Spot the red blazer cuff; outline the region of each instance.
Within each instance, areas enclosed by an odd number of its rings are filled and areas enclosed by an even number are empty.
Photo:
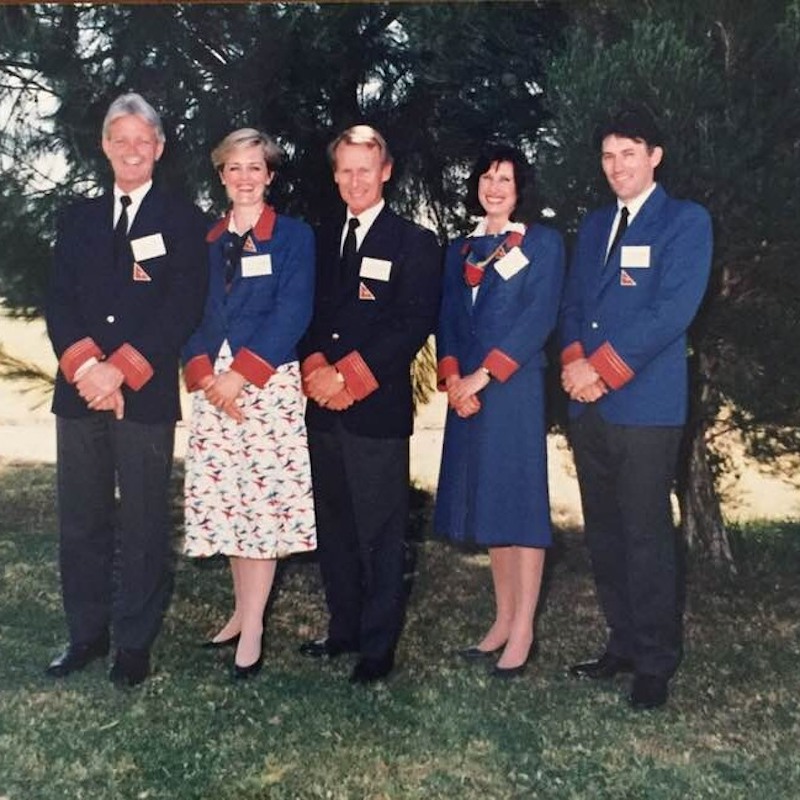
[[[199,390],[202,379],[208,376],[213,377],[213,366],[208,355],[204,354],[200,354],[189,360],[184,367],[184,380],[186,385],[187,391],[192,392]]]
[[[320,367],[329,366],[329,362],[323,353],[319,352],[314,352],[304,359],[301,365],[301,374],[304,379],[308,377],[313,372]]]
[[[377,389],[379,385],[375,377],[359,353],[354,350],[338,361],[335,366],[344,378],[346,387],[357,401],[362,400]]]
[[[634,377],[635,373],[607,340],[593,353],[587,359],[608,386],[615,390],[621,388]]]
[[[512,358],[497,348],[491,350],[484,360],[482,366],[489,370],[492,376],[502,383],[508,380],[519,368],[519,364]]]
[[[564,366],[577,360],[585,358],[585,352],[582,343],[579,341],[575,341],[570,344],[561,351],[561,365]]]
[[[99,361],[103,359],[103,353],[91,337],[86,337],[73,344],[64,351],[59,361],[59,366],[66,379],[69,383],[73,383],[75,379],[75,373],[85,362],[94,357]]]
[[[140,390],[150,379],[155,372],[147,360],[138,350],[128,343],[121,345],[107,360],[123,372],[125,383],[134,391]]]
[[[440,391],[444,391],[446,387],[446,379],[452,376],[460,376],[460,366],[457,358],[453,356],[446,356],[438,361],[437,378],[437,387]]]
[[[276,369],[270,363],[247,348],[243,347],[238,351],[231,364],[231,369],[237,372],[243,376],[251,383],[261,388],[265,386],[270,377],[275,373]]]

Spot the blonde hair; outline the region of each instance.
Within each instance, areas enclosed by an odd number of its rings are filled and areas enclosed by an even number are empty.
[[[393,160],[384,137],[373,127],[363,124],[350,127],[338,135],[329,145],[327,149],[327,154],[332,167],[336,167],[336,150],[341,144],[356,145],[365,145],[370,148],[377,148],[381,157],[381,165],[391,164]]]
[[[265,164],[270,171],[274,171],[280,166],[283,156],[283,151],[270,136],[254,128],[243,128],[234,131],[226,136],[211,152],[211,160],[214,167],[218,171],[222,169],[233,151],[243,147],[255,146],[261,146]]]

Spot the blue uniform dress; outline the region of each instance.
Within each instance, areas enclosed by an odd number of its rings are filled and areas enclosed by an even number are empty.
[[[540,224],[528,228],[519,244],[505,232],[495,236],[479,235],[485,226],[479,225],[475,235],[454,240],[446,254],[443,300],[437,337],[440,389],[449,375],[467,375],[482,366],[489,370],[493,379],[478,396],[482,409],[467,420],[448,409],[434,522],[435,532],[448,538],[491,546],[511,545],[545,547],[552,543],[547,475],[544,372],[546,365],[544,346],[555,324],[564,274],[564,245],[559,233]],[[505,242],[505,249],[487,265],[477,291],[465,282],[464,267],[467,246],[472,260],[484,260]]]

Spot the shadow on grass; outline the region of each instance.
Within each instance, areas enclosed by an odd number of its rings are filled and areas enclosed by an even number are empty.
[[[775,798],[795,798],[800,775],[796,751],[800,722],[797,698],[800,687],[800,599],[797,584],[800,546],[796,522],[735,528],[734,541],[741,572],[735,581],[694,568],[690,574],[685,662],[674,683],[674,697],[664,713],[636,715],[624,703],[627,684],[622,680],[599,686],[572,682],[564,666],[601,648],[604,635],[582,538],[578,531],[557,531],[537,631],[542,650],[524,678],[504,686],[458,661],[453,651],[477,638],[492,619],[492,596],[487,554],[477,549],[457,549],[430,538],[431,496],[414,490],[407,565],[412,581],[407,623],[399,650],[397,675],[387,684],[365,690],[348,685],[349,659],[312,664],[296,653],[299,642],[324,630],[326,613],[318,567],[313,555],[282,562],[266,624],[266,665],[258,679],[236,687],[228,679],[230,653],[206,653],[196,646],[224,620],[232,602],[225,560],[190,561],[178,555],[174,597],[154,652],[155,674],[136,692],[114,691],[99,663],[66,681],[52,682],[41,670],[65,635],[59,590],[53,467],[19,464],[0,469],[0,798],[162,798],[172,800],[215,798],[620,798],[746,798],[757,788]],[[182,465],[177,464],[173,488],[175,548],[180,546]]]

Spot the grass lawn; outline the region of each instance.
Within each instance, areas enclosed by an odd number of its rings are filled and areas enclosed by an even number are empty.
[[[599,686],[574,681],[565,674],[565,666],[600,649],[604,638],[585,551],[578,532],[561,531],[551,558],[547,595],[537,629],[541,653],[523,678],[506,684],[487,678],[482,668],[459,663],[452,651],[475,640],[490,621],[492,605],[487,556],[467,553],[427,539],[431,499],[419,492],[414,523],[415,580],[395,678],[373,688],[353,687],[346,681],[352,660],[313,664],[296,653],[300,641],[323,630],[325,614],[318,569],[312,558],[283,563],[266,627],[266,664],[257,679],[236,686],[228,679],[229,654],[207,653],[196,646],[224,620],[230,600],[227,566],[218,560],[199,564],[178,558],[174,599],[154,651],[155,674],[139,689],[118,691],[107,681],[107,665],[97,663],[62,682],[46,678],[43,668],[65,639],[57,570],[52,466],[0,467],[0,800],[157,800],[289,798],[647,798],[766,798],[800,798],[800,523],[772,524],[737,529],[735,542],[742,573],[732,582],[696,570],[690,575],[685,659],[666,710],[639,714],[628,709],[626,679]],[[176,531],[181,523],[178,477],[175,498]]]

